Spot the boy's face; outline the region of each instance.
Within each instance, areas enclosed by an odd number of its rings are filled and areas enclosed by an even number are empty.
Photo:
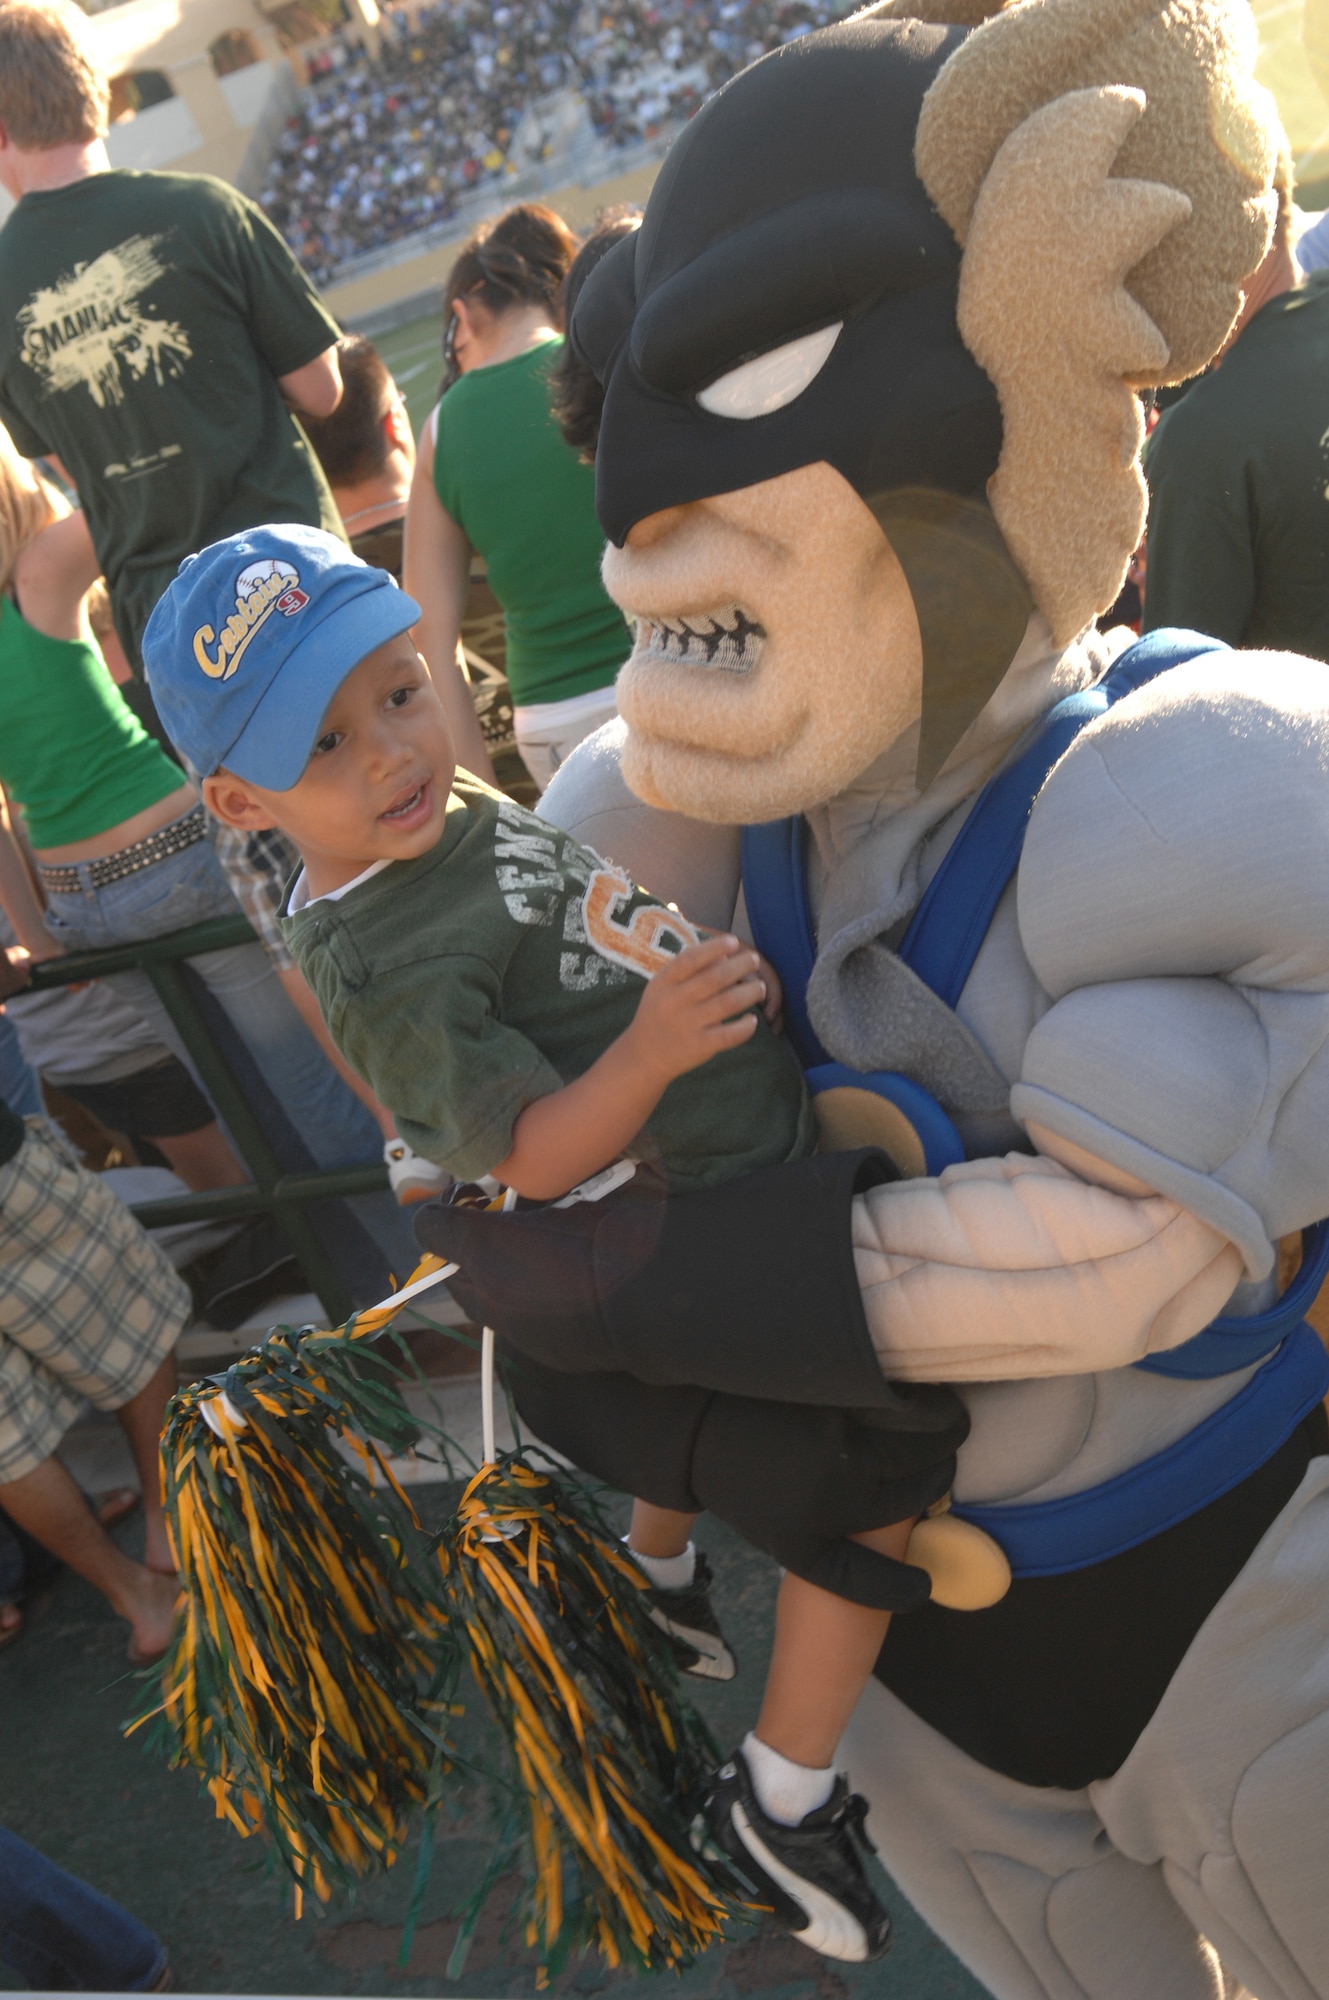
[[[204,795],[218,819],[247,831],[277,825],[294,840],[304,861],[311,896],[343,886],[377,860],[410,860],[428,851],[442,835],[446,803],[457,764],[444,713],[424,663],[404,633],[367,654],[344,680],[324,714],[308,764],[294,788],[272,792],[223,770],[204,780]]]

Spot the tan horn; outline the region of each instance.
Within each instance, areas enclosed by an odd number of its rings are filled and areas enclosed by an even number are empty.
[[[1116,595],[1144,524],[1146,496],[1137,461],[1143,433],[1141,409],[1125,378],[1166,369],[1167,343],[1123,283],[1126,271],[1191,214],[1187,196],[1157,183],[1113,178],[1110,170],[1145,107],[1141,92],[1108,86],[1073,92],[1036,111],[1005,141],[984,181],[973,215],[960,280],[958,323],[966,344],[993,381],[1001,403],[1004,435],[1000,465],[988,488],[992,510],[1008,546],[1059,643],[1067,643]],[[1044,217],[1055,203],[1061,225],[1048,240]]]
[[[1269,188],[1282,137],[1272,99],[1253,79],[1256,34],[1245,0],[1020,0],[976,29],[943,67],[923,103],[915,159],[928,192],[963,244],[984,178],[1003,143],[1035,110],[1070,91],[1116,84],[1143,92],[1147,109],[1117,155],[1114,174],[1162,183],[1187,194],[1191,216],[1130,272],[1128,286],[1163,334],[1168,351],[1163,380],[1183,381],[1206,365],[1225,340],[1240,307],[1242,281],[1258,266],[1269,244],[1275,205]],[[1049,236],[1067,227],[1054,199],[1044,218]]]

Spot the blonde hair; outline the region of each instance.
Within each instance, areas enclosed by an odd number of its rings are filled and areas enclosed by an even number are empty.
[[[85,15],[71,0],[0,0],[0,121],[13,144],[23,151],[42,151],[68,144],[88,143],[104,136],[108,128],[109,81],[87,40]]]
[[[0,594],[10,590],[18,557],[42,530],[71,511],[61,495],[40,473],[35,465],[18,453],[7,430],[0,424]]]

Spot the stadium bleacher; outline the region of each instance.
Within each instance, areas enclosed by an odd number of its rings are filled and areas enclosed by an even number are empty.
[[[311,62],[309,84],[272,160],[259,200],[313,277],[322,284],[352,259],[447,220],[467,192],[508,178],[519,163],[519,135],[529,162],[531,108],[563,92],[580,100],[589,133],[613,150],[665,137],[736,71],[768,49],[796,38],[844,11],[845,0],[657,0],[520,0],[491,7],[482,0],[442,0],[419,10],[412,27],[402,15],[384,15],[396,25],[374,62],[356,40],[340,39]]]

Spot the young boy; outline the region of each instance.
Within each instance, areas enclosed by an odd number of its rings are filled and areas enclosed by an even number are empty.
[[[696,1189],[811,1151],[814,1130],[798,1064],[771,1028],[780,1002],[773,972],[733,935],[705,936],[578,843],[457,769],[443,709],[408,634],[419,610],[391,581],[319,531],[281,526],[240,534],[188,560],[152,616],[143,645],[153,694],[171,735],[201,773],[211,811],[237,829],[278,826],[298,845],[304,868],[288,893],[284,930],[342,1052],[392,1110],[409,1145],[466,1181],[486,1175],[534,1200],[555,1199],[628,1152],[675,1189]],[[891,1926],[862,1866],[858,1811],[831,1759],[884,1639],[888,1614],[850,1603],[788,1573],[781,1584],[773,1658],[758,1726],[716,1779],[708,1807],[713,1834],[756,1875],[799,1937],[831,1956],[863,1961],[886,1950]],[[657,1619],[679,1643],[688,1670],[721,1679],[735,1671],[706,1596],[707,1572],[688,1539],[693,1517],[635,1503],[628,1545],[650,1581]],[[898,1560],[913,1524],[905,1521],[855,1538]]]

